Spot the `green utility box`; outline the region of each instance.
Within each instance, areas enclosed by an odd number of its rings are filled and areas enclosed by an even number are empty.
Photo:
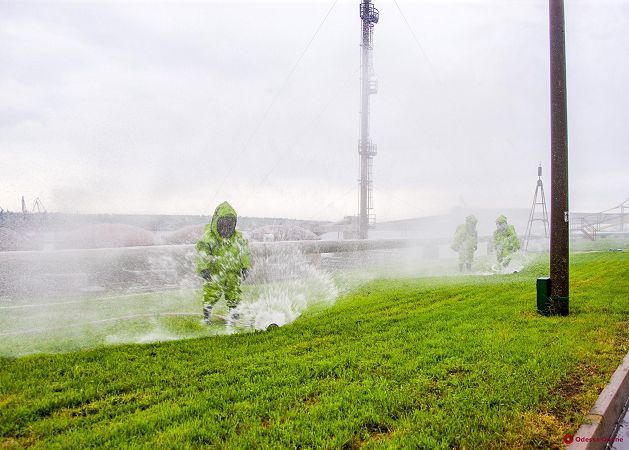
[[[537,312],[545,316],[557,315],[566,316],[569,314],[569,297],[556,297],[555,299],[551,298],[551,279],[548,277],[542,277],[537,279]]]
[[[549,317],[552,313],[553,302],[550,296],[550,289],[551,279],[548,277],[537,278],[537,309],[538,313]]]

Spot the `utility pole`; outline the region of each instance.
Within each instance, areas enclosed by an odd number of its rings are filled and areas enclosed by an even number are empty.
[[[568,183],[568,149],[565,35],[564,0],[549,0],[550,48],[550,82],[551,104],[551,224],[550,253],[550,279],[538,279],[538,310],[544,315],[569,315],[569,230]],[[540,293],[543,298],[546,290],[546,300],[540,309]]]
[[[377,83],[373,75],[372,57],[373,41],[373,29],[379,18],[379,13],[370,0],[362,0],[360,7],[360,16],[362,23],[361,62],[361,101],[360,124],[360,136],[358,150],[360,158],[360,196],[359,200],[360,206],[358,226],[358,238],[367,240],[369,225],[375,222],[375,217],[372,213],[373,209],[373,187],[372,182],[373,158],[377,153],[377,146],[371,142],[369,130],[370,96],[377,92]]]

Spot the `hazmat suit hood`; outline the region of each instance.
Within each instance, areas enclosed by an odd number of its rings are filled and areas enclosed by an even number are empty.
[[[237,216],[236,212],[228,202],[222,202],[216,209],[212,218],[211,225],[212,233],[218,238],[222,238],[226,239],[231,237],[234,234],[237,221]]]
[[[507,224],[508,224],[506,216],[502,215],[500,215],[496,220],[496,225],[498,229],[503,230],[507,228]]]
[[[500,215],[496,220],[496,224],[502,224],[506,225],[507,224],[507,220],[506,216],[502,215]]]

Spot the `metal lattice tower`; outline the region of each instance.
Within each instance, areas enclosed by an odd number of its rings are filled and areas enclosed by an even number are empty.
[[[360,124],[360,136],[358,148],[360,159],[359,173],[360,179],[358,238],[367,240],[369,226],[375,224],[375,214],[373,214],[373,186],[372,182],[373,158],[377,153],[376,145],[371,141],[369,130],[370,96],[377,92],[377,82],[374,77],[372,62],[373,38],[373,29],[379,18],[379,13],[370,0],[362,0],[360,7],[360,16],[362,23],[361,58],[361,101]]]
[[[32,209],[32,213],[46,213],[47,211],[40,199],[41,198],[37,197],[34,202]]]
[[[542,178],[542,167],[540,163],[538,167],[538,179],[533,202],[525,234],[525,250],[527,252],[532,233],[533,223],[539,221],[543,223],[544,229],[544,237],[548,239],[548,231],[549,227],[547,210],[543,185]],[[537,206],[541,206],[541,217],[536,217],[536,212]],[[540,198],[538,201],[538,195]]]

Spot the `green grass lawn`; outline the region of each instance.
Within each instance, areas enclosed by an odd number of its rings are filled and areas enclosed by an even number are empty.
[[[327,448],[388,447],[411,448],[562,448],[563,433],[574,432],[629,348],[629,252],[572,254],[571,316],[547,318],[535,314],[535,277],[548,275],[547,264],[538,263],[515,275],[386,280],[373,280],[343,297],[331,308],[308,312],[295,322],[274,331],[210,337],[143,345],[122,345],[72,353],[0,359],[0,443],[5,448],[34,446],[41,448],[134,447]]]
[[[599,237],[594,242],[586,239],[571,239],[570,246],[571,251],[599,251],[620,250],[629,251],[629,239],[625,238],[618,238],[610,236]]]

